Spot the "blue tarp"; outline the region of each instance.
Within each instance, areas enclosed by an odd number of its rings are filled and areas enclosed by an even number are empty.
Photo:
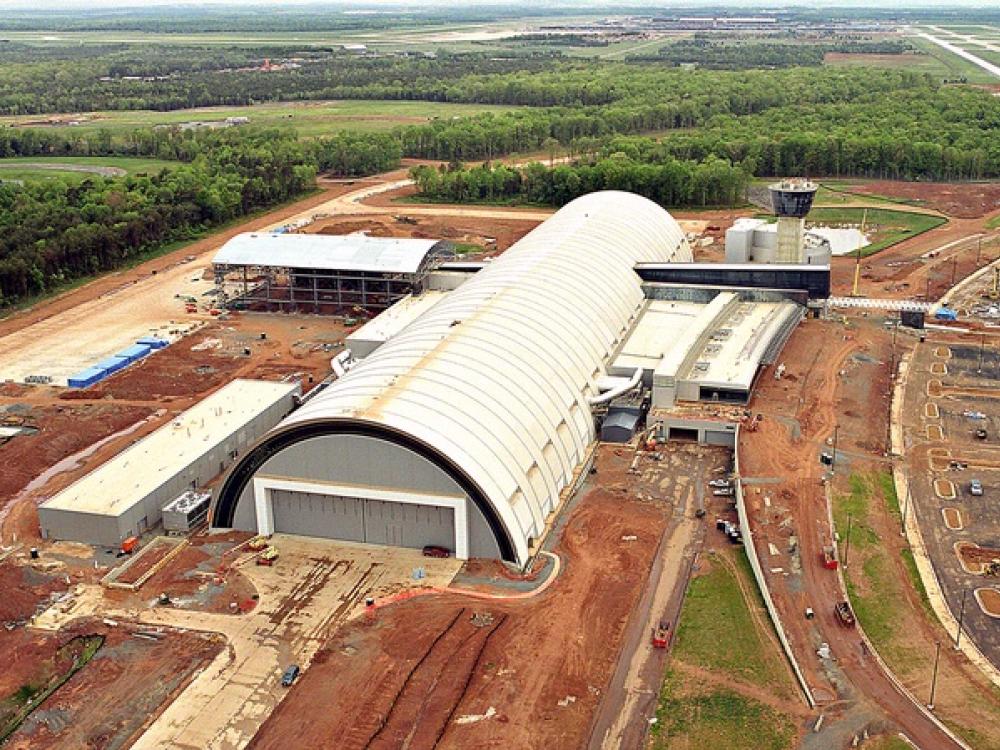
[[[152,350],[161,349],[167,346],[169,342],[165,339],[154,336],[147,336],[149,337],[144,337],[137,340],[137,344],[149,346]]]
[[[135,344],[115,354],[115,357],[124,359],[129,363],[135,362],[149,354],[151,350],[150,346],[146,344]]]
[[[111,374],[120,370],[129,364],[128,360],[115,356],[99,361],[94,367],[97,369],[102,370],[107,374]]]
[[[68,386],[74,388],[85,388],[99,381],[105,377],[107,373],[103,370],[95,367],[91,367],[68,378]]]

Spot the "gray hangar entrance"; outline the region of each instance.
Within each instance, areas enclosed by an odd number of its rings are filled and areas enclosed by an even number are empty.
[[[450,550],[456,550],[455,527],[455,512],[453,508],[285,489],[271,489],[270,493],[275,532],[356,542],[415,548],[421,548],[426,545],[438,545]]]

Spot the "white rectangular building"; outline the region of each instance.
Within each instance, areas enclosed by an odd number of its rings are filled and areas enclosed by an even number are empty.
[[[38,509],[42,538],[76,541],[103,546],[118,546],[123,539],[141,534],[161,522],[161,508],[187,490],[203,487],[222,472],[253,443],[293,410],[300,384],[238,379],[230,383],[44,502]]]

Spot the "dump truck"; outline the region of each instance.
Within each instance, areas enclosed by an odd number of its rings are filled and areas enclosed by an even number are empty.
[[[840,601],[835,606],[835,613],[841,624],[847,627],[853,627],[855,624],[855,617],[847,601]]]

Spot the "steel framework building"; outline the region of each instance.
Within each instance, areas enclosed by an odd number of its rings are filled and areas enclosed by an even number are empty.
[[[216,283],[224,292],[226,305],[233,308],[338,313],[358,308],[368,311],[382,311],[409,294],[422,292],[428,273],[441,262],[455,257],[451,243],[435,240],[383,238],[354,235],[337,236],[316,234],[246,233],[234,237],[222,247],[213,260]]]

